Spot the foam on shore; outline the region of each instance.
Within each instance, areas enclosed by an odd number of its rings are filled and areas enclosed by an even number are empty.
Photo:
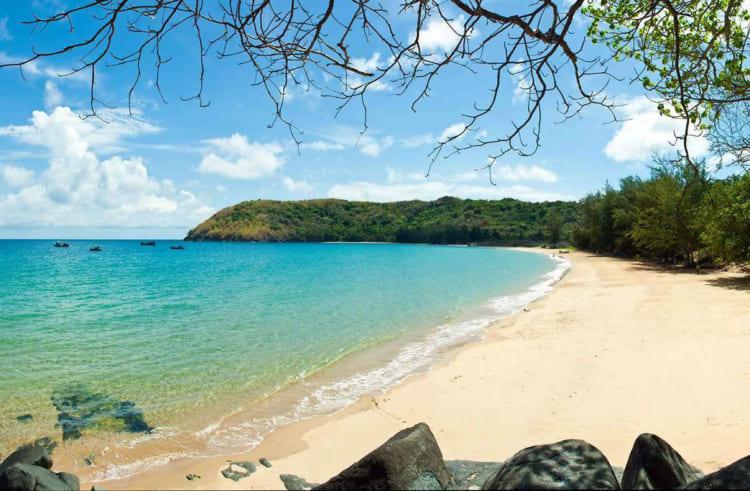
[[[229,422],[224,418],[188,435],[150,435],[151,438],[172,438],[182,450],[166,454],[153,456],[133,463],[109,465],[93,474],[92,481],[98,482],[122,479],[181,458],[212,457],[249,452],[259,445],[267,435],[276,429],[311,417],[337,413],[366,396],[379,396],[411,375],[428,371],[452,348],[480,340],[491,325],[522,310],[526,306],[550,293],[555,285],[570,269],[570,262],[558,256],[549,255],[557,263],[554,270],[542,276],[541,280],[522,293],[494,298],[488,301],[480,316],[458,322],[449,322],[432,329],[428,334],[407,342],[400,347],[393,358],[383,365],[356,372],[351,375],[337,377],[315,384],[304,379],[300,382],[306,392],[291,409],[276,415],[259,417],[240,422]]]

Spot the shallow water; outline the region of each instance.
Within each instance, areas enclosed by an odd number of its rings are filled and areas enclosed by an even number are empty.
[[[150,438],[166,438],[204,452],[238,451],[237,444],[255,445],[269,429],[306,416],[336,411],[364,394],[381,391],[414,371],[427,369],[447,348],[477,336],[492,320],[505,316],[544,293],[560,270],[556,262],[544,255],[492,248],[379,244],[283,244],[187,243],[184,250],[170,250],[177,242],[159,241],[156,247],[140,246],[139,241],[99,241],[102,252],[90,252],[93,241],[72,241],[70,248],[52,248],[53,241],[12,241],[0,242],[0,454],[22,443],[45,435],[61,442],[64,429],[77,424],[81,435],[69,434],[67,445],[132,446]],[[62,427],[57,427],[61,399],[68,405]],[[112,477],[117,458],[112,458],[101,477]],[[129,435],[154,427],[154,434]],[[15,419],[29,412],[34,419],[24,421]]]

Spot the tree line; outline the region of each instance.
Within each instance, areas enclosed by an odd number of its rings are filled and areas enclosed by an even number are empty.
[[[603,190],[590,194],[581,200],[576,223],[572,229],[571,238],[574,245],[580,248],[599,252],[652,259],[671,264],[681,263],[690,266],[700,263],[710,262],[719,264],[750,261],[750,174],[734,175],[725,179],[711,179],[702,164],[697,168],[687,164],[676,165],[672,162],[657,162],[648,178],[630,177],[621,180],[617,188],[607,184]]]

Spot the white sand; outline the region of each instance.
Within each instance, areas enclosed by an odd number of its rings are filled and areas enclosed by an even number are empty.
[[[569,255],[574,267],[549,296],[520,313],[493,326],[484,341],[460,348],[450,359],[426,374],[414,376],[379,399],[364,400],[337,415],[316,418],[275,431],[252,453],[230,457],[234,460],[254,460],[267,456],[274,465],[236,483],[223,478],[219,472],[228,459],[185,459],[125,480],[100,483],[107,488],[283,488],[278,474],[291,473],[322,483],[408,425],[427,421],[435,434],[446,459],[503,461],[525,446],[582,437],[602,450],[614,465],[624,466],[634,439],[642,432],[656,433],[672,444],[687,460],[708,472],[750,454],[750,413],[750,285],[740,273],[685,274],[667,273],[637,263],[573,252]],[[184,479],[187,473],[201,474],[202,478],[191,482]]]

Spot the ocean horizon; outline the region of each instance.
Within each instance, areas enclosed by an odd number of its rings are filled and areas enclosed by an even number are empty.
[[[390,244],[323,243],[225,243],[158,240],[155,247],[142,246],[137,240],[95,240],[71,240],[69,248],[55,248],[50,240],[0,240],[0,341],[2,345],[0,398],[6,401],[0,409],[0,453],[5,454],[19,445],[46,436],[58,442],[76,463],[93,451],[100,455],[92,471],[98,480],[121,478],[179,457],[229,454],[252,449],[273,429],[314,415],[335,413],[369,394],[380,394],[409,375],[429,369],[453,347],[478,339],[491,323],[509,315],[548,292],[565,271],[568,263],[542,254],[499,248]],[[102,252],[88,250],[100,244]]]

